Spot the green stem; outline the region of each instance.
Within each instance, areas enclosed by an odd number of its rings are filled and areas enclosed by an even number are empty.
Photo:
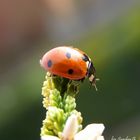
[[[47,73],[46,77],[46,81],[45,79],[42,89],[43,101],[43,106],[45,107],[46,111],[46,117],[44,121],[43,120],[43,125],[41,129],[41,136],[50,135],[56,136],[60,138],[61,138],[64,127],[67,120],[70,115],[75,114],[77,117],[79,126],[79,130],[81,130],[82,126],[82,124],[81,126],[82,120],[81,113],[76,110],[76,106],[75,97],[79,90],[79,84],[75,84],[75,82],[71,81],[68,79],[56,76],[53,76],[49,74],[51,73]]]

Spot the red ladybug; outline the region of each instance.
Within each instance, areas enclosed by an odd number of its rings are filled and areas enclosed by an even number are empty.
[[[87,76],[89,79],[90,83],[96,87],[95,83],[97,79],[96,78],[95,73],[95,69],[91,60],[84,52],[76,48],[64,46],[60,46],[62,47],[57,47],[52,49],[46,53],[40,61],[41,66],[46,70],[50,72],[51,74],[60,76],[66,78],[70,79],[71,80],[84,80]]]

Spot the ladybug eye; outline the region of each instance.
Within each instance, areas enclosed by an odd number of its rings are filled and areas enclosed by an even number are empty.
[[[83,54],[82,59],[82,60],[86,62],[90,60],[89,59],[87,55],[85,54]]]

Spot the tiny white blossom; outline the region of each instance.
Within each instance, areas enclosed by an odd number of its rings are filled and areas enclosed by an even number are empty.
[[[103,132],[105,127],[104,126],[103,124],[90,124],[86,126],[86,128],[77,133],[78,129],[78,127],[77,116],[73,114],[73,115],[70,116],[67,121],[62,134],[62,139],[59,138],[54,136],[47,136],[49,135],[43,136],[42,135],[41,140],[104,140],[104,138],[105,137],[101,136]]]
[[[55,136],[45,135],[46,136],[42,136],[41,139],[42,140],[61,140],[59,138]]]
[[[91,124],[87,126],[85,126],[87,127],[75,135],[74,140],[103,140],[105,139],[101,136],[104,129],[104,125],[102,124]]]

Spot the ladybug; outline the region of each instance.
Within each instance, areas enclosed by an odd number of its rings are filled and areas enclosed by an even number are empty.
[[[96,90],[97,89],[95,84],[97,79],[95,75],[95,71],[96,71],[90,58],[82,51],[76,48],[65,46],[61,46],[52,49],[45,54],[40,61],[41,66],[46,70],[48,71],[53,75],[57,75],[62,77],[67,78],[71,80],[78,80],[83,81],[86,77],[89,78],[90,83],[95,86]]]

